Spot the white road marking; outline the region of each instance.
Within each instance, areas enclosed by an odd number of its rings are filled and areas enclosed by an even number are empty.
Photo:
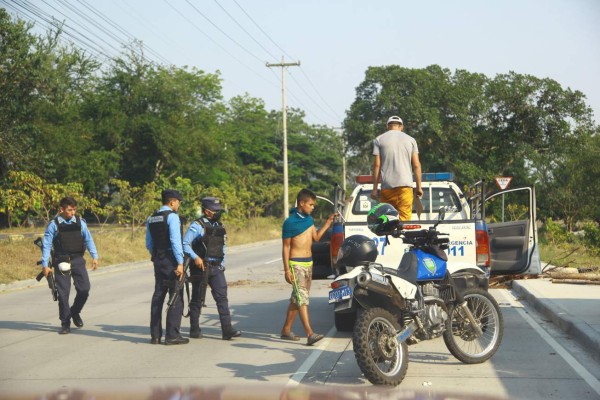
[[[591,374],[563,347],[552,337],[531,317],[524,311],[523,303],[516,298],[511,292],[505,291],[500,291],[504,297],[509,295],[504,293],[510,293],[511,299],[511,304],[517,311],[530,325],[575,371],[600,397],[600,381]]]
[[[288,380],[287,386],[291,386],[293,387],[299,385],[304,377],[308,372],[312,366],[318,359],[323,352],[327,347],[333,336],[337,328],[332,327],[325,337],[316,347],[316,350],[311,353],[311,354],[304,362],[299,368],[295,374]]]
[[[274,263],[278,261],[281,261],[282,260],[281,256],[280,258],[274,259],[266,262],[263,264],[269,264]]]

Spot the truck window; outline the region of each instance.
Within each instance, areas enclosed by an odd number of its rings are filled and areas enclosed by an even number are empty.
[[[456,193],[451,188],[435,188],[430,188],[431,192],[432,203],[431,206],[434,212],[437,212],[443,206],[447,212],[461,212],[462,208],[460,201]],[[425,213],[433,212],[429,209],[429,192],[426,187],[422,201]],[[413,203],[413,213],[416,213],[416,209]]]
[[[354,203],[352,207],[352,213],[355,215],[367,215],[369,211],[373,205],[377,204],[377,201],[371,198],[371,190],[360,190],[354,200]]]
[[[424,213],[428,213],[432,212],[430,208],[430,203],[434,213],[436,212],[443,206],[449,212],[461,212],[462,208],[460,201],[456,193],[450,188],[429,188],[425,187],[422,202],[424,209]],[[372,207],[377,202],[371,198],[371,190],[366,190],[362,189],[354,200],[352,208],[352,213],[355,215],[366,215]],[[413,201],[413,214],[416,214],[416,205]],[[433,200],[430,202],[430,198]]]

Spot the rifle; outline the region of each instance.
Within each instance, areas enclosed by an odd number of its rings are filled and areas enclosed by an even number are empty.
[[[202,308],[206,306],[205,301],[208,284],[209,272],[209,265],[204,264],[204,270],[202,271],[202,275],[200,289],[201,290],[200,294],[199,303],[200,301],[199,310],[200,315],[202,311]],[[203,248],[201,252],[202,253],[201,257],[204,260],[207,254],[207,249],[205,243],[201,242]]]
[[[205,268],[202,272],[202,278],[200,288],[201,292],[200,293],[200,315],[202,311],[202,308],[206,306],[205,301],[207,290],[208,285],[209,269],[208,271],[209,266],[205,264]]]
[[[170,297],[167,303],[167,312],[175,305],[177,301],[180,294],[183,290],[184,284],[188,295],[188,308],[189,306],[189,294],[188,277],[187,273],[191,262],[191,257],[185,256],[184,262],[183,266],[184,266],[183,272],[181,277],[174,282],[174,292]],[[189,317],[189,308],[188,313],[183,315],[185,317]]]
[[[53,272],[51,267],[51,270],[47,277],[47,281],[53,298],[53,301],[57,301],[58,297],[58,291],[56,287],[56,284]],[[42,240],[39,236],[33,243],[40,248],[41,251],[43,247]],[[36,281],[40,282],[44,275],[42,270],[36,277]],[[54,258],[53,250],[51,250],[51,258]],[[42,261],[40,260],[36,264],[41,266]]]

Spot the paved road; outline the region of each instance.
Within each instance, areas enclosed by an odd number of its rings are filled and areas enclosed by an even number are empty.
[[[40,394],[79,388],[92,393],[123,391],[149,394],[167,388],[214,387],[277,387],[315,384],[342,390],[359,388],[361,393],[374,388],[363,377],[354,359],[350,336],[333,329],[331,306],[327,305],[328,280],[314,281],[310,311],[313,328],[328,335],[318,346],[306,347],[303,341],[294,343],[280,340],[279,335],[289,295],[289,286],[282,281],[279,241],[271,241],[258,246],[243,246],[231,248],[227,258],[230,301],[235,323],[244,335],[230,342],[222,341],[214,301],[209,299],[201,321],[205,338],[183,346],[154,346],[149,344],[148,320],[153,280],[150,262],[139,263],[123,268],[108,268],[91,273],[92,289],[90,299],[82,315],[86,325],[80,329],[73,328],[71,335],[57,335],[58,321],[56,304],[51,302],[48,287],[40,286],[0,294],[0,397],[30,394]],[[505,320],[505,334],[501,348],[491,360],[479,365],[464,365],[452,357],[440,339],[410,347],[410,362],[407,377],[401,385],[393,390],[404,394],[418,391],[484,394],[513,399],[600,399],[600,366],[578,346],[518,301],[508,290],[492,290],[500,303]],[[298,321],[293,329],[297,335],[303,333]],[[187,334],[189,327],[185,319],[182,330]]]

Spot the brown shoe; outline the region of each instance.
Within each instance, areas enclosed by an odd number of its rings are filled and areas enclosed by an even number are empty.
[[[324,335],[320,334],[316,334],[314,333],[308,337],[307,340],[307,345],[310,346],[311,346],[324,338]]]

